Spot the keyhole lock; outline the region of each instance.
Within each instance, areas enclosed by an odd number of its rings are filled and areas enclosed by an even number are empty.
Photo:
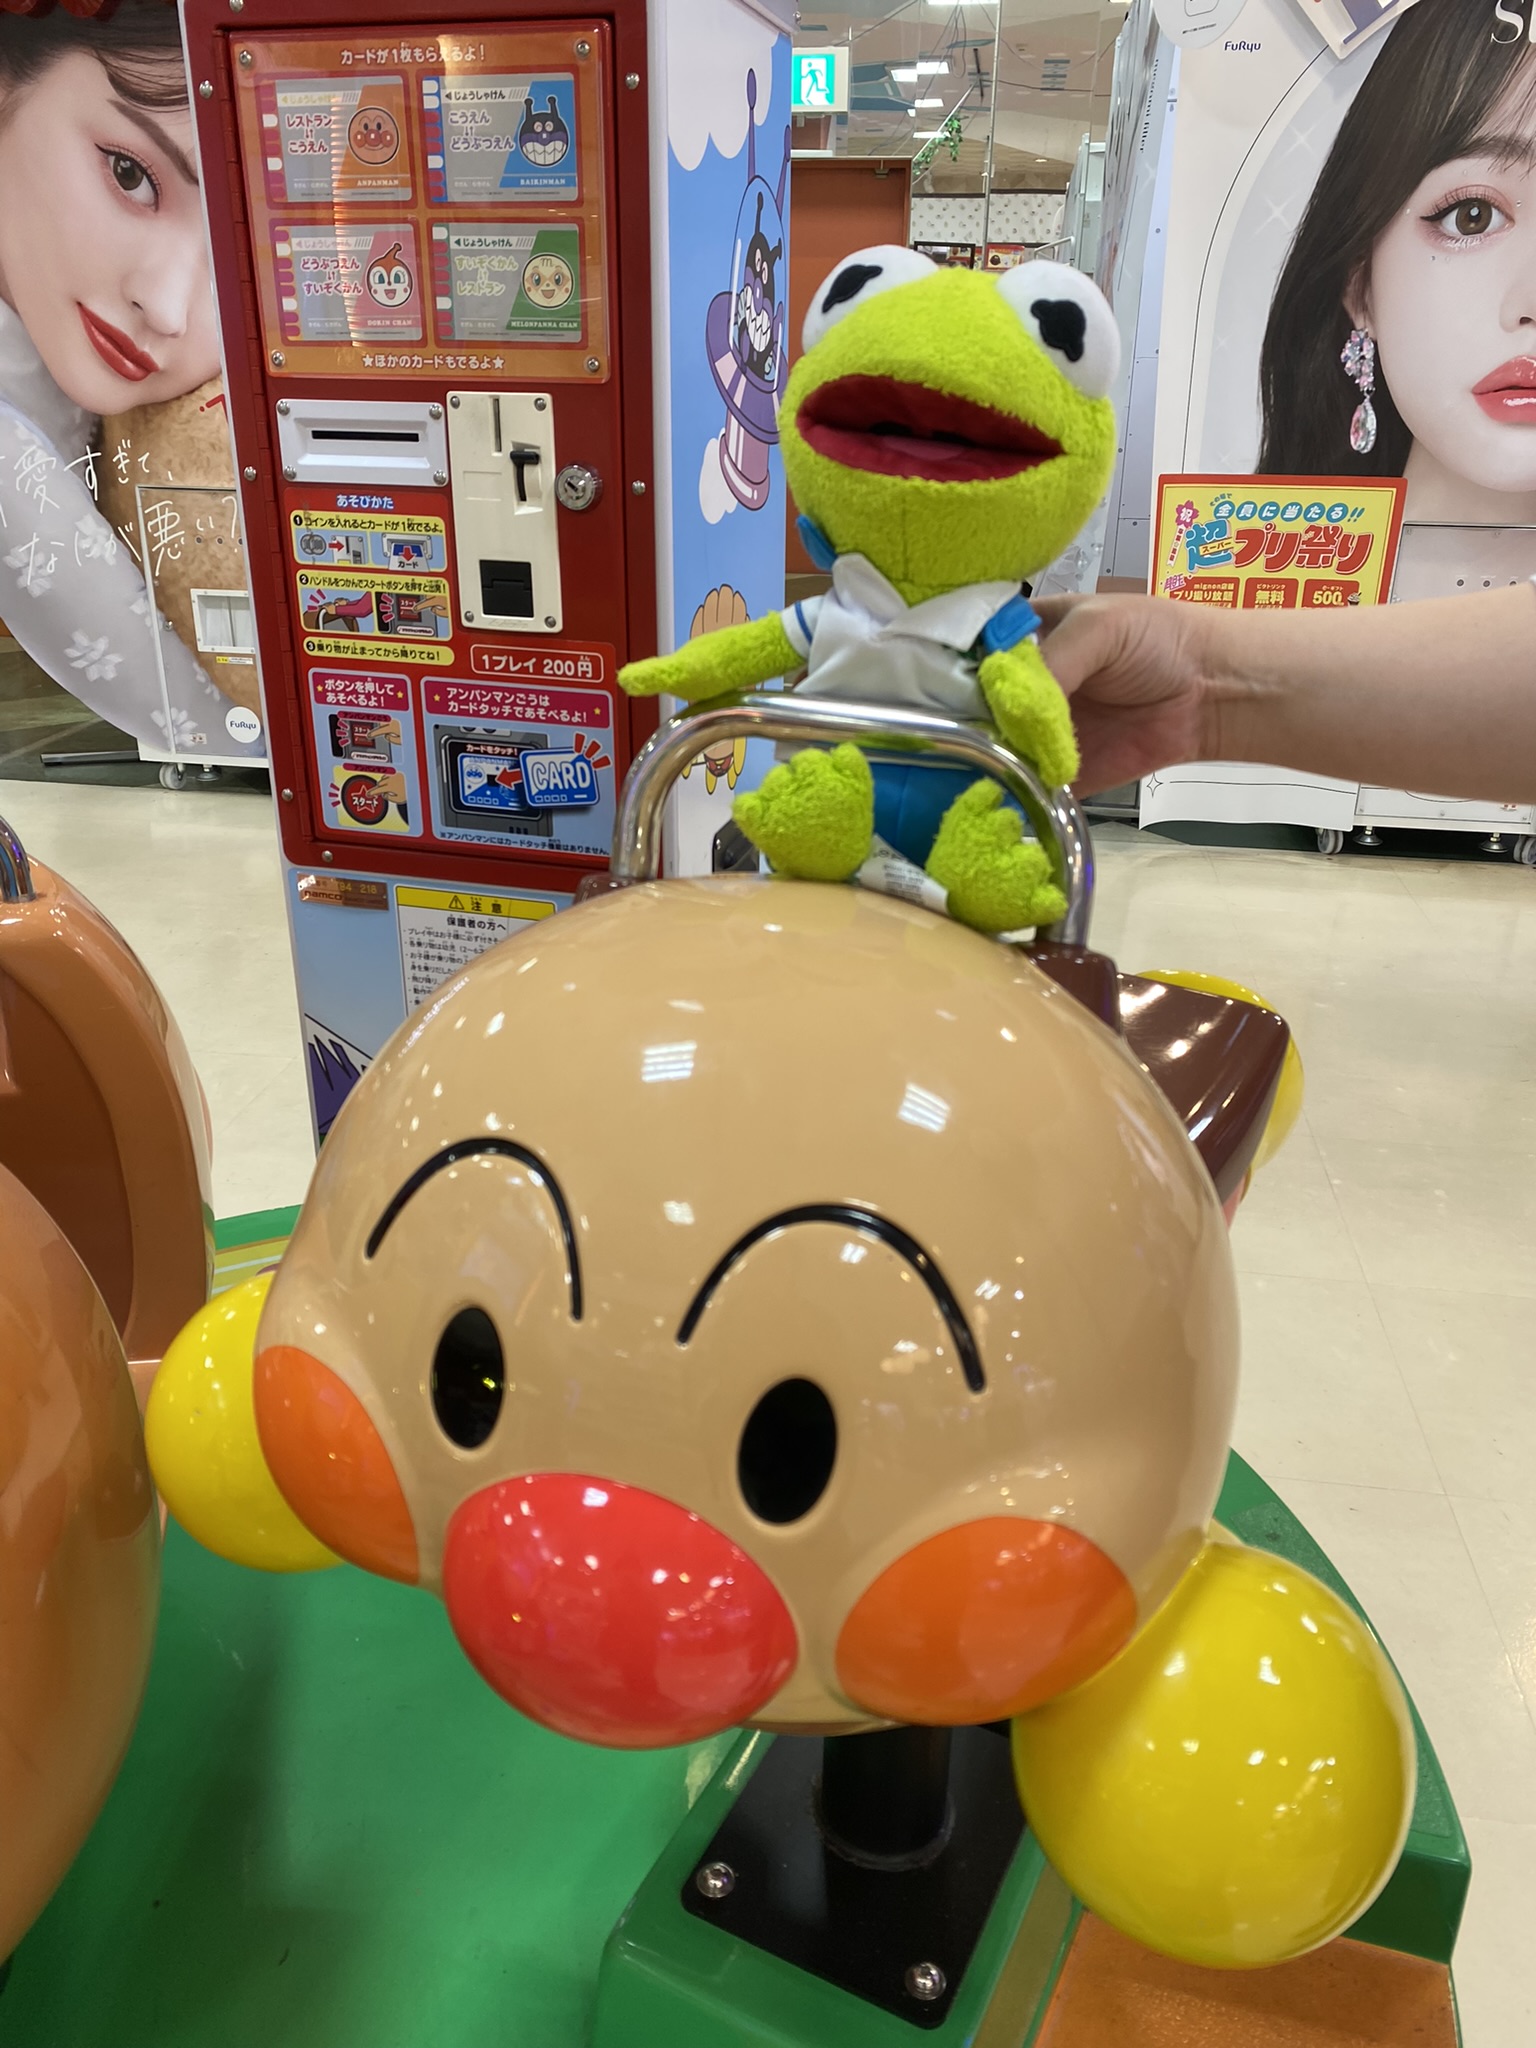
[[[583,512],[593,508],[602,493],[602,478],[593,470],[584,464],[569,464],[560,471],[556,480],[555,491],[558,502],[566,509],[573,512]]]

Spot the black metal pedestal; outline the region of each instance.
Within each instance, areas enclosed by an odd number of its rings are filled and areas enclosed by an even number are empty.
[[[925,2029],[943,2023],[1023,1832],[1006,1737],[987,1727],[947,1731],[909,1729],[826,1740],[780,1737],[744,1789],[682,1891],[685,1909],[725,1931]]]

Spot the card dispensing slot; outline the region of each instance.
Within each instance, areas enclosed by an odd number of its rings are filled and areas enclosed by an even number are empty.
[[[351,485],[362,488],[441,487],[447,482],[447,435],[440,404],[293,399],[279,402],[276,415],[280,456],[284,477],[289,482]]]

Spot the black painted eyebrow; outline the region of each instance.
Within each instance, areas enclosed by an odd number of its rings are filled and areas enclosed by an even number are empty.
[[[200,182],[197,167],[161,124],[145,112],[115,96],[111,103],[114,109],[136,125],[164,154],[183,181],[196,191]]]
[[[582,1320],[583,1300],[577,1244],[571,1213],[559,1183],[545,1162],[533,1151],[509,1139],[488,1137],[461,1140],[444,1148],[414,1171],[392,1198],[367,1239],[364,1258],[372,1259],[408,1201],[436,1174],[470,1158],[487,1154],[511,1158],[526,1166],[532,1178],[549,1194],[559,1220],[567,1260],[572,1320]]]
[[[985,1390],[986,1378],[976,1343],[955,1293],[933,1259],[911,1235],[885,1216],[852,1204],[808,1204],[777,1213],[752,1227],[727,1251],[705,1279],[679,1325],[676,1342],[681,1346],[689,1343],[708,1304],[733,1265],[758,1242],[782,1230],[804,1223],[832,1223],[871,1236],[897,1253],[914,1270],[930,1292],[954,1342],[968,1388],[976,1394]]]

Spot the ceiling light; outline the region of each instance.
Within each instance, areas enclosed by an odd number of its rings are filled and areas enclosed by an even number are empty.
[[[944,130],[931,130],[929,131],[915,131],[915,138],[921,140],[942,139]]]
[[[944,104],[943,98],[919,98],[913,104],[913,108],[908,110],[941,108]]]
[[[889,76],[893,81],[905,83],[915,82],[918,76],[916,66],[892,67],[889,72]]]
[[[935,60],[918,60],[913,67],[918,76],[948,75],[950,67],[947,60],[939,59]]]

